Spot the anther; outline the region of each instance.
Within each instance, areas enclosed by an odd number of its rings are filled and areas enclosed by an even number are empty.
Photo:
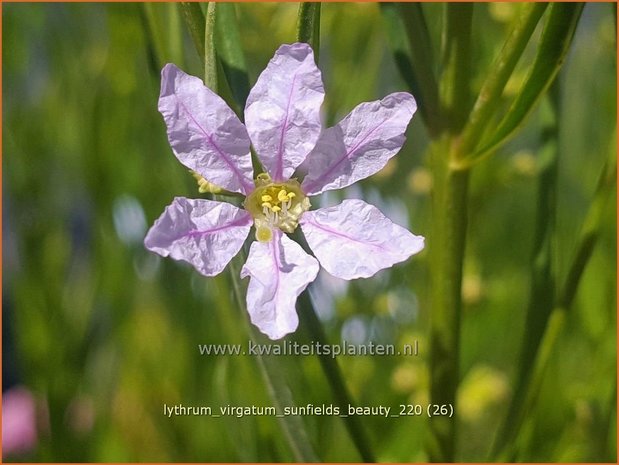
[[[281,202],[285,201],[289,198],[288,197],[286,190],[283,189],[279,191],[278,196],[278,200]]]

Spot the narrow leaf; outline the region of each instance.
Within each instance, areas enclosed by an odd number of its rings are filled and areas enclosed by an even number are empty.
[[[183,43],[181,29],[181,22],[179,12],[175,5],[171,3],[167,3],[165,13],[167,17],[167,25],[169,41],[169,55],[171,62],[181,65],[183,58]]]
[[[536,58],[532,68],[518,96],[513,103],[498,128],[475,154],[474,158],[478,159],[502,144],[513,135],[533,109],[536,104],[552,83],[564,61],[572,41],[584,4],[580,3],[553,3],[549,8],[549,15],[544,29]]]
[[[543,129],[544,142],[539,152],[539,159],[544,161],[538,177],[537,196],[537,207],[531,266],[531,277],[525,326],[526,330],[521,344],[519,364],[514,391],[503,426],[494,446],[495,451],[512,442],[519,427],[524,418],[522,412],[526,388],[531,379],[534,364],[547,323],[554,306],[556,281],[553,266],[553,240],[555,236],[556,198],[558,163],[558,116],[560,112],[560,91],[556,82],[550,94],[549,120]]]
[[[245,107],[246,100],[250,90],[250,86],[244,53],[241,44],[240,34],[236,18],[235,4],[225,2],[218,4],[216,27],[216,36],[218,56],[234,100],[241,109]]]
[[[494,61],[483,84],[462,136],[462,140],[459,151],[462,156],[467,156],[475,147],[488,124],[499,103],[504,88],[523,52],[541,17],[547,6],[547,3],[525,3],[521,5],[522,11],[515,23],[500,52]]]
[[[421,87],[414,73],[406,33],[400,9],[396,3],[380,3],[380,7],[386,30],[388,40],[394,59],[396,65],[402,78],[416,98],[421,116],[427,125],[427,121],[428,116],[423,94]]]
[[[424,120],[431,134],[436,135],[441,131],[442,124],[441,119],[441,112],[438,94],[438,84],[433,70],[436,68],[432,51],[433,47],[432,42],[421,4],[417,3],[401,3],[397,5],[398,10],[397,14],[401,16],[408,41],[414,80],[417,82],[417,90],[411,87],[420,107],[426,116]]]
[[[168,32],[161,17],[158,13],[159,8],[163,5],[158,5],[151,3],[142,3],[142,10],[148,33],[148,38],[154,54],[156,63],[158,69],[161,69],[165,63],[171,59],[169,49],[170,44],[166,43],[165,38],[168,37]]]
[[[193,2],[179,2],[179,6],[184,20],[202,63],[204,60],[204,48],[205,26],[205,19],[199,3]]]

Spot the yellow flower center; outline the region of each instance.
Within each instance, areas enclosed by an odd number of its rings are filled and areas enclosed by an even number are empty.
[[[256,240],[267,243],[272,237],[272,229],[277,228],[291,234],[296,228],[301,215],[310,208],[310,201],[301,190],[298,182],[295,178],[285,182],[273,183],[268,174],[262,172],[255,181],[256,189],[247,197],[244,203],[244,208],[252,214],[256,230]]]

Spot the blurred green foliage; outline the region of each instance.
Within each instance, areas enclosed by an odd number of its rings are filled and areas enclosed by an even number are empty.
[[[207,280],[182,263],[160,259],[144,250],[142,240],[147,228],[175,196],[199,197],[195,181],[172,155],[157,107],[160,67],[171,60],[191,74],[202,76],[203,68],[175,4],[13,4],[3,5],[3,341],[4,388],[17,381],[29,387],[47,407],[48,426],[43,418],[39,444],[30,454],[9,459],[32,461],[291,461],[275,417],[164,417],[162,405],[271,405],[253,357],[200,356],[198,343],[247,343],[243,314],[233,306],[227,276]],[[483,461],[509,398],[525,324],[535,212],[536,178],[540,165],[542,107],[528,121],[518,137],[473,171],[469,227],[463,284],[462,377],[456,421],[460,423],[459,454],[462,461]],[[527,461],[614,461],[616,457],[616,202],[609,202],[599,242],[584,275],[567,327],[557,346],[537,404],[519,440]],[[339,362],[348,386],[359,405],[385,405],[399,411],[399,404],[428,402],[426,338],[429,314],[427,257],[424,253],[372,279],[346,284],[324,275],[313,290],[330,341],[406,343],[419,339],[419,357],[342,357]],[[616,149],[616,53],[614,13],[609,4],[587,4],[561,79],[562,83],[556,251],[560,276],[566,272],[604,160]],[[324,107],[324,124],[332,125],[359,103],[407,88],[395,67],[377,4],[323,4],[320,61],[327,95]],[[431,174],[424,159],[428,138],[418,116],[410,126],[406,147],[383,171],[342,196],[363,196],[396,221],[429,240]],[[298,4],[237,4],[237,16],[252,84],[279,44],[294,41]],[[427,418],[364,418],[364,422],[379,461],[423,461],[422,439]],[[472,59],[477,70],[489,67],[519,5],[499,3],[478,6],[475,11]],[[315,357],[278,358],[297,406],[331,404],[333,398]],[[359,459],[339,417],[304,417],[312,443],[323,461],[355,461]],[[440,4],[422,5],[433,37],[438,39],[442,10]],[[533,59],[530,46],[507,92],[513,92]],[[289,339],[307,341],[303,327]]]

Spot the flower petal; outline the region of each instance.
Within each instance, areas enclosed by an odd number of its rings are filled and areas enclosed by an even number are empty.
[[[162,71],[161,93],[158,107],[167,125],[169,142],[176,156],[184,165],[197,172],[209,181],[228,190],[247,194],[253,190],[253,171],[249,148],[250,142],[246,129],[235,114],[219,96],[206,87],[200,79],[185,73],[172,64],[167,64]]]
[[[391,222],[375,207],[360,200],[345,200],[340,204],[332,207],[306,212],[301,219],[301,227],[308,243],[323,268],[332,275],[344,279],[368,278],[383,269],[405,260],[424,248],[424,237],[414,235],[404,228]]]
[[[277,230],[272,241],[266,242],[254,242],[251,247],[248,259],[241,271],[241,278],[251,276],[247,292],[247,307],[252,323],[271,339],[278,339],[294,331],[298,325],[298,318],[295,307],[297,296],[316,278],[319,268],[318,262],[312,257],[304,252],[299,245]]]
[[[416,103],[412,95],[402,92],[391,94],[379,101],[366,102],[359,105],[335,126],[323,131],[315,147],[307,159],[308,173],[302,184],[303,191],[309,195],[315,195],[327,190],[343,188],[350,185],[375,173],[384,167],[388,160],[400,150],[406,139],[404,133],[417,107]]]
[[[201,199],[189,199],[178,196],[165,210],[148,232],[144,242],[146,248],[164,257],[170,256],[174,259],[186,261],[194,266],[202,275],[211,276],[219,274],[240,249],[249,233],[252,223],[252,219],[249,213],[230,204]]]
[[[320,71],[315,65],[313,51],[307,44],[297,43],[290,45],[283,45],[278,49],[266,68],[261,74],[248,97],[245,110],[245,121],[251,140],[264,167],[276,182],[289,179],[298,165],[302,163],[317,141],[321,130],[320,107],[324,98],[324,91]]]

